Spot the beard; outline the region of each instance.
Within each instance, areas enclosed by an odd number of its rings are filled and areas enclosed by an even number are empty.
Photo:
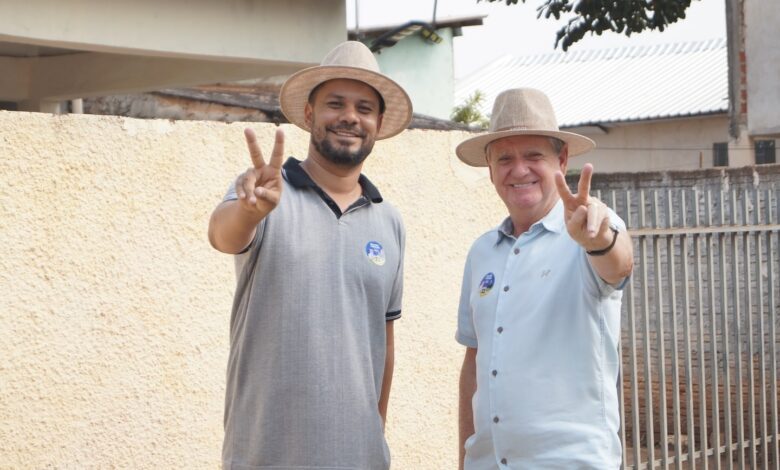
[[[325,128],[325,135],[319,136],[312,132],[311,135],[311,143],[320,154],[327,160],[339,166],[352,167],[360,165],[367,157],[373,149],[374,140],[367,137],[366,133],[357,130],[350,126],[338,126]],[[337,132],[340,130],[348,131],[357,133],[359,137],[364,141],[358,149],[351,151],[348,147],[332,143],[327,137],[327,132]]]

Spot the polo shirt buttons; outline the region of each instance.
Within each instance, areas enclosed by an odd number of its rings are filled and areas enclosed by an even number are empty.
[[[498,423],[500,420],[498,416],[496,416],[493,418],[493,422],[495,423]]]
[[[509,286],[504,286],[503,291],[506,292],[509,290]]]
[[[492,373],[493,377],[496,377],[498,372],[496,371],[498,370],[493,370]]]
[[[504,329],[502,329],[504,328],[500,326],[497,328],[497,332],[500,334],[502,333]]]
[[[500,462],[501,462],[502,465],[507,465],[507,460],[506,458],[502,458]]]
[[[513,252],[515,255],[519,254],[520,251],[519,248],[514,248]]]

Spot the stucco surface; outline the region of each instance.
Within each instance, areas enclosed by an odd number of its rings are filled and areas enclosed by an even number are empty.
[[[231,180],[249,164],[239,124],[0,112],[0,363],[0,468],[218,468],[220,455],[225,368],[228,348],[228,319],[235,279],[231,257],[212,250],[206,238],[207,219]],[[364,170],[403,215],[408,231],[403,318],[396,325],[396,367],[387,430],[395,469],[454,469],[457,455],[457,379],[463,350],[454,340],[457,301],[463,260],[472,240],[503,217],[503,207],[483,173],[464,167],[452,156],[462,134],[436,131],[407,131],[396,138],[378,143]],[[305,155],[308,135],[288,125],[286,154]],[[262,142],[272,142],[273,124],[252,124]]]
[[[748,129],[751,135],[773,135],[780,138],[780,88],[777,83],[780,72],[780,50],[775,39],[780,18],[780,2],[771,2],[759,0],[744,0],[745,42],[745,57],[748,75],[746,86],[747,92],[748,113],[747,118]]]
[[[455,89],[452,28],[442,28],[435,31],[443,40],[438,44],[431,43],[418,34],[407,37],[392,47],[383,49],[376,57],[382,71],[395,80],[408,92],[415,107],[415,112],[444,119],[449,119],[455,105],[453,97]]]

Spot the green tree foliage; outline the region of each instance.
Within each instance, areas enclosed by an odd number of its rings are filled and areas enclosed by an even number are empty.
[[[567,24],[557,32],[555,46],[561,45],[564,51],[581,39],[588,33],[600,35],[606,30],[624,34],[627,36],[647,30],[663,31],[668,25],[685,18],[685,11],[690,7],[692,0],[545,0],[537,9],[537,18],[552,16],[556,19],[573,12],[576,16],[569,19]],[[508,5],[517,4],[519,0],[476,0],[490,2],[503,1]],[[521,0],[524,4],[527,0]]]
[[[479,90],[475,90],[474,93],[467,98],[464,103],[455,107],[451,115],[451,120],[453,121],[470,125],[474,124],[475,125],[482,129],[487,129],[490,121],[482,114],[479,108],[485,98],[484,94]]]

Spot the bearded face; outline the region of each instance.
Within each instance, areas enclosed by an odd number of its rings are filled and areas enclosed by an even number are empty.
[[[353,80],[338,79],[326,82],[316,89],[307,106],[307,118],[311,131],[311,144],[322,157],[336,165],[352,167],[360,165],[373,149],[375,138],[381,124],[380,103],[378,92],[365,83]]]

